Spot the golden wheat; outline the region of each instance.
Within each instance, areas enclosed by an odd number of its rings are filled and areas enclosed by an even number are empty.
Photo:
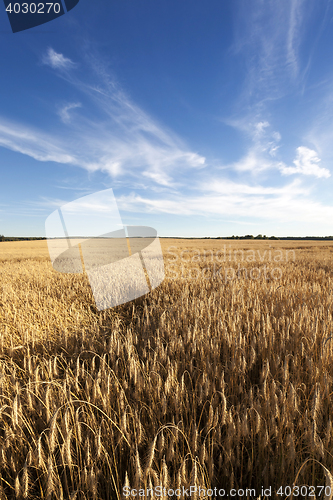
[[[0,498],[95,499],[121,498],[123,485],[139,488],[196,486],[204,488],[256,488],[258,497],[262,487],[292,485],[301,471],[302,484],[333,486],[332,434],[333,332],[332,306],[333,284],[331,260],[333,245],[327,242],[244,241],[234,242],[219,240],[162,240],[167,279],[147,296],[113,309],[97,312],[86,275],[57,274],[48,260],[46,242],[0,243]],[[265,267],[279,267],[282,276],[257,279],[258,272]],[[283,259],[274,263],[272,255],[282,251]],[[232,277],[231,268],[239,265],[242,271]],[[228,248],[223,261],[221,251],[225,244]],[[243,259],[254,254],[256,261]]]

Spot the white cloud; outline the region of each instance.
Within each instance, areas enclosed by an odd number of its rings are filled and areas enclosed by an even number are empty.
[[[68,123],[71,121],[71,117],[69,113],[70,110],[81,107],[83,105],[80,103],[70,103],[61,108],[58,113],[62,121],[67,124]]]
[[[302,6],[303,0],[291,0],[290,7],[289,22],[287,36],[287,63],[290,67],[294,77],[296,77],[298,73],[299,69],[298,53],[300,42],[300,28],[302,20]]]
[[[56,51],[52,48],[48,48],[47,52],[48,53],[44,55],[43,59],[43,63],[50,66],[55,69],[64,69],[72,67],[73,66],[74,66],[73,60],[72,62],[71,59],[67,58],[60,53],[54,52]]]
[[[257,123],[256,123],[254,127],[254,136],[255,138],[260,139],[262,136],[265,130],[266,129],[270,126],[269,122],[265,121],[261,121]]]
[[[232,164],[231,167],[237,171],[242,172],[250,171],[253,174],[257,174],[265,170],[276,168],[279,166],[279,162],[273,161],[268,159],[264,157],[263,152],[258,150],[257,148],[251,148],[245,156],[238,161]]]
[[[5,120],[0,118],[0,146],[23,154],[31,157],[39,161],[52,161],[60,163],[77,164],[77,159],[62,147],[61,142],[45,134],[38,130]]]
[[[284,175],[298,174],[320,178],[329,178],[331,175],[328,169],[319,166],[320,159],[315,151],[303,146],[296,148],[296,157],[293,161],[294,166],[287,166],[285,162],[275,159],[281,139],[280,133],[276,131],[270,131],[270,124],[266,121],[260,121],[255,123],[240,121],[229,122],[234,126],[244,131],[245,130],[252,139],[253,144],[242,158],[227,167],[240,172],[250,172],[257,175],[263,171],[272,170],[278,170]]]
[[[331,175],[328,169],[320,167],[318,165],[321,160],[318,157],[315,151],[305,147],[301,146],[296,149],[297,153],[296,159],[293,162],[296,167],[290,167],[282,166],[280,169],[283,175],[288,175],[295,174],[312,175],[318,178],[327,178],[331,176]]]
[[[44,131],[27,127],[17,123],[8,124],[0,118],[0,145],[30,156],[40,161],[55,161],[61,163],[71,163],[92,172],[99,170],[107,173],[112,177],[127,179],[144,179],[153,185],[170,186],[177,184],[173,177],[175,172],[177,178],[188,170],[205,168],[205,158],[197,153],[190,150],[176,134],[159,124],[132,101],[112,79],[108,76],[103,68],[97,66],[95,75],[96,83],[91,84],[78,79],[72,71],[63,72],[59,74],[79,92],[83,93],[88,100],[85,104],[86,116],[81,113],[79,118],[69,111],[82,105],[78,102],[66,104],[58,113],[64,123],[71,123],[71,135],[68,137],[68,130],[61,129],[55,134],[51,135]],[[45,62],[57,70],[74,66],[71,60],[49,48]]]
[[[237,17],[235,25],[235,40],[232,48],[235,54],[241,54],[246,57],[247,68],[242,97],[239,102],[242,108],[245,102],[251,101],[262,102],[279,98],[289,93],[291,89],[301,84],[306,71],[302,72],[301,59],[299,55],[304,33],[306,29],[306,24],[311,18],[311,12],[315,5],[301,0],[253,0],[249,2],[244,2],[240,0],[234,0],[239,9],[235,9]]]
[[[263,171],[280,168],[281,162],[274,159],[279,148],[279,143],[281,139],[281,135],[276,131],[272,131],[270,123],[262,120],[260,121],[252,120],[248,118],[243,118],[245,119],[226,122],[228,124],[246,133],[251,140],[252,144],[244,156],[237,161],[227,166],[231,169],[240,172],[250,172],[253,174],[258,174]]]
[[[202,183],[202,188],[205,192],[218,193],[224,195],[249,195],[253,196],[260,195],[268,196],[285,194],[283,195],[305,195],[309,193],[309,190],[301,186],[300,180],[296,179],[291,183],[282,187],[263,186],[259,184],[253,185],[232,181],[228,179],[219,179],[215,178],[203,184]]]
[[[258,179],[260,174],[269,170],[284,174],[294,173],[328,178],[329,171],[319,166],[320,161],[316,152],[302,146],[298,148],[293,168],[276,158],[281,138],[279,132],[273,130],[268,121],[257,117],[250,120],[240,120],[235,126],[247,133],[251,143],[246,154],[236,162],[223,167],[224,172],[232,176],[242,173],[242,183],[217,177],[221,170],[208,166],[205,158],[191,149],[173,132],[156,121],[130,99],[115,82],[102,72],[96,72],[94,84],[79,80],[72,71],[61,72],[62,77],[80,94],[80,101],[85,102],[79,117],[69,111],[80,106],[79,102],[68,103],[58,112],[65,123],[71,122],[71,133],[69,137],[67,127],[62,126],[55,135],[47,132],[0,119],[0,145],[30,156],[40,161],[52,161],[79,166],[91,172],[102,171],[132,187],[140,184],[139,189],[149,188],[151,196],[134,195],[119,197],[120,209],[130,211],[187,215],[220,216],[279,220],[288,221],[292,212],[294,220],[317,220],[333,215],[333,209],[311,200],[309,191],[302,186],[299,179],[281,187],[261,185]],[[246,173],[257,174],[255,185],[247,179]],[[53,63],[52,68],[63,69],[63,63]],[[266,185],[269,180],[266,174]]]
[[[245,220],[261,220],[285,222],[290,222],[290,213],[294,222],[321,222],[333,217],[333,207],[324,205],[308,198],[308,191],[298,187],[294,183],[278,188],[266,188],[262,186],[255,187],[233,184],[231,191],[227,181],[219,194],[214,194],[211,190],[196,196],[182,194],[155,198],[134,194],[118,197],[117,200],[120,210],[139,213],[157,213],[171,214],[179,216],[202,216],[239,217]]]

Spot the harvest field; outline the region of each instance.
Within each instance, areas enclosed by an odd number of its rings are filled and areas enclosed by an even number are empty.
[[[134,301],[105,311],[97,311],[86,275],[61,274],[53,270],[45,241],[36,242],[0,243],[0,499],[123,499],[124,485],[139,490],[160,486],[171,489],[194,486],[205,488],[244,489],[234,498],[265,498],[261,490],[271,487],[271,498],[287,499],[293,485],[303,486],[298,498],[330,498],[329,489],[333,491],[332,420],[333,370],[332,269],[333,243],[320,241],[195,240],[161,239],[167,278],[149,294]],[[191,498],[199,498],[198,492],[192,492]]]

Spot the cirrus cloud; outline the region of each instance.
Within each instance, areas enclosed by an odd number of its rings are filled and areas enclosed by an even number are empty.
[[[43,63],[50,66],[55,69],[65,69],[71,67],[75,65],[73,61],[71,59],[67,58],[62,54],[61,53],[57,53],[53,48],[48,48],[47,52],[44,56],[43,59]]]

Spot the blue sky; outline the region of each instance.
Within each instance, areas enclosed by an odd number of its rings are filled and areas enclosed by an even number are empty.
[[[13,34],[4,8],[0,7],[1,66],[0,97],[0,233],[9,236],[44,236],[46,216],[65,203],[103,189],[113,188],[124,224],[154,226],[160,236],[219,236],[261,234],[281,236],[333,235],[333,205],[333,5],[331,1],[289,0],[142,0],[96,1],[80,0],[78,6],[65,15],[39,27]]]

